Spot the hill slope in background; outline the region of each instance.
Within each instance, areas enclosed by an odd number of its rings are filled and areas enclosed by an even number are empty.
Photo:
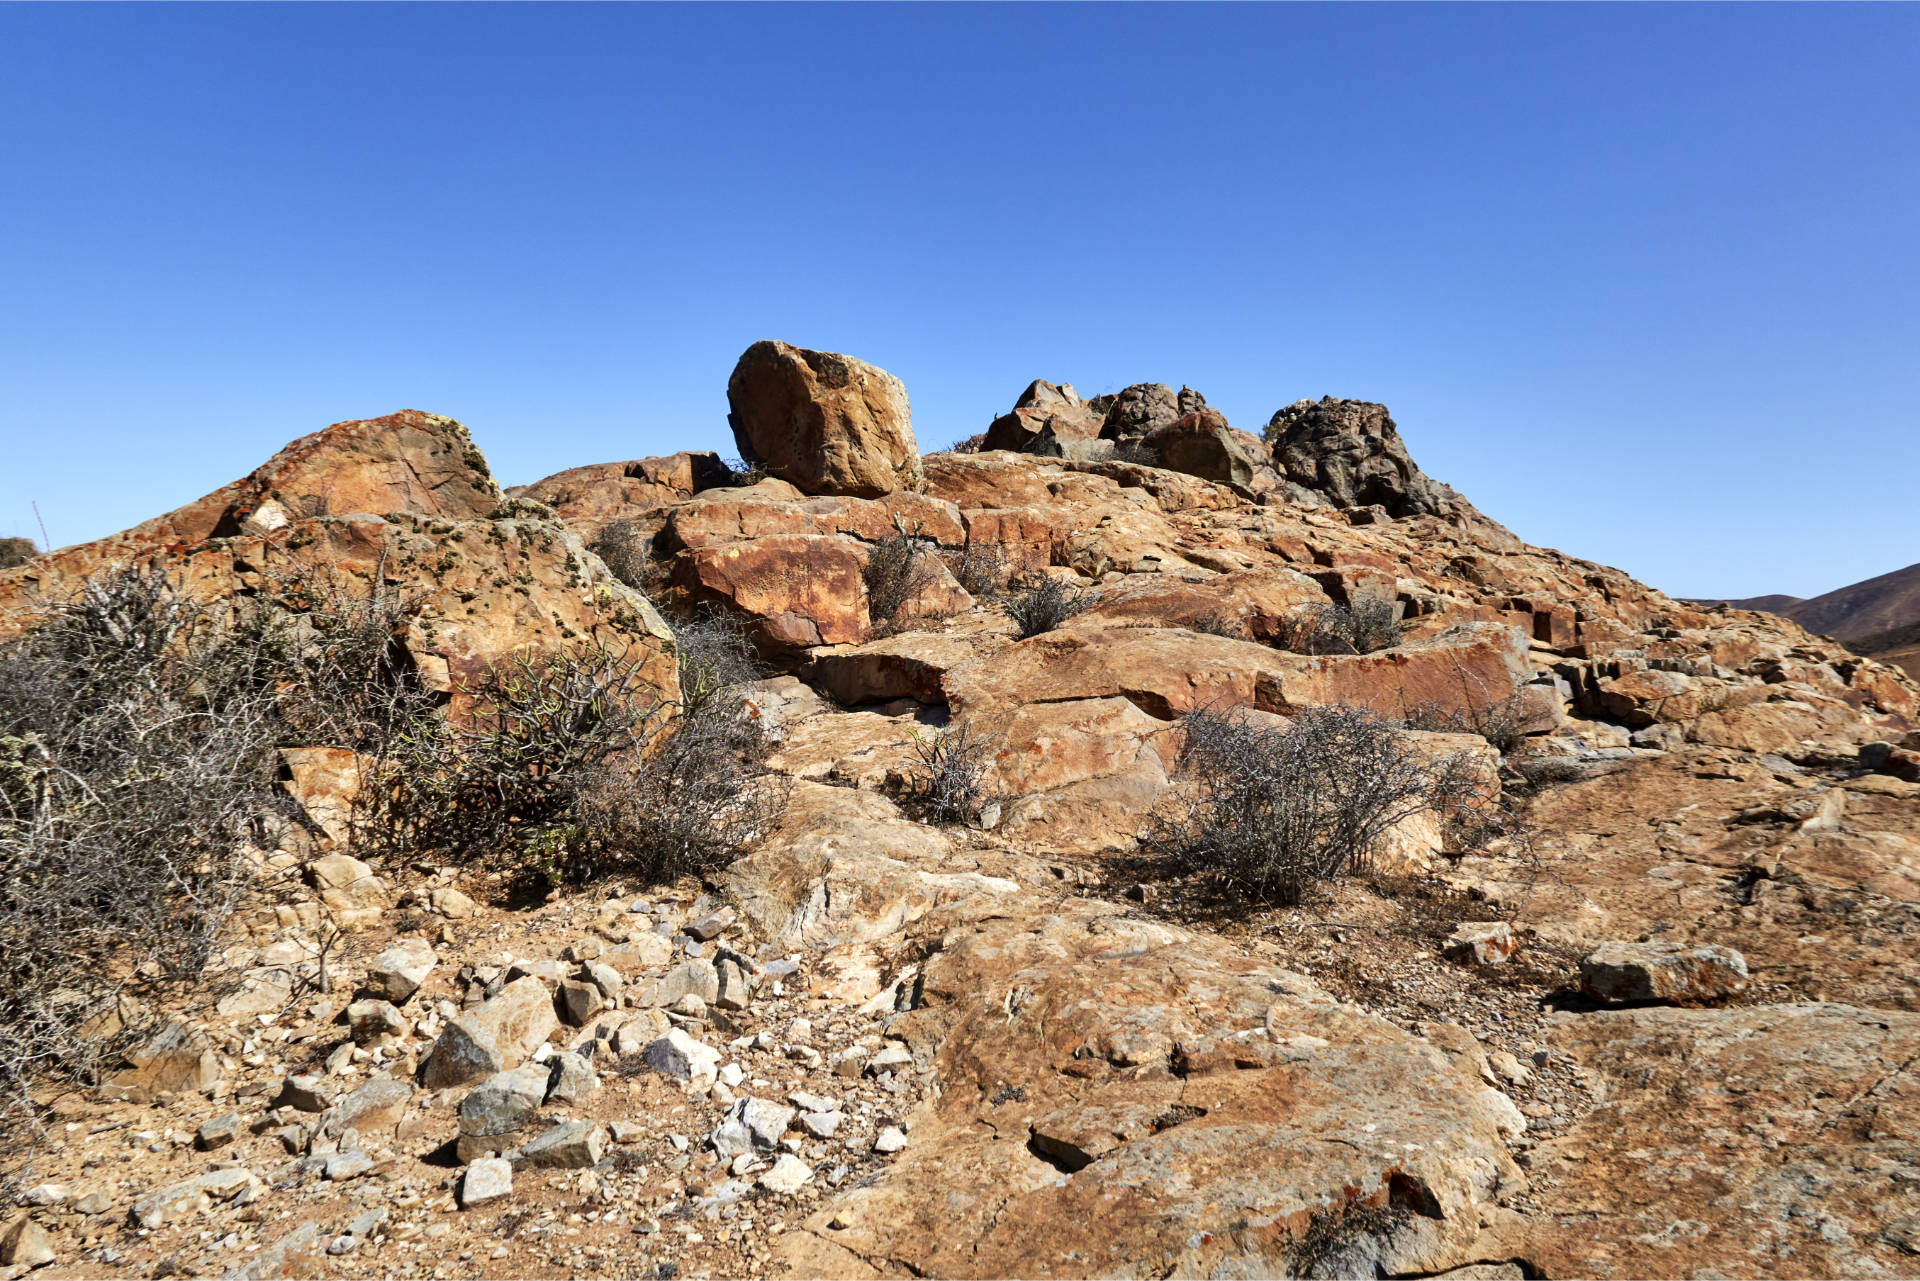
[[[1733,608],[1753,610],[1784,614],[1794,606],[1803,603],[1804,598],[1783,594],[1773,594],[1750,598],[1709,602],[1705,601],[1693,602],[1702,604],[1713,603],[1723,604]]]
[[[1848,642],[1848,647],[1858,653],[1901,668],[1910,674],[1920,678],[1920,620],[1901,627],[1863,637]]]
[[[1853,641],[1920,621],[1920,563],[1893,572],[1860,582],[1793,605],[1782,612],[1811,631]]]
[[[1800,598],[1782,593],[1735,600],[1694,600],[1687,603],[1703,606],[1716,605],[1775,613],[1799,623],[1809,631],[1844,641],[1857,652],[1881,657],[1900,647],[1912,648],[1920,642],[1920,563],[1832,591],[1813,598]]]

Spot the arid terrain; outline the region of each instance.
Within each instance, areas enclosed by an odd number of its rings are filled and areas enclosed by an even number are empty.
[[[1920,676],[1920,565],[1914,565],[1805,599],[1786,595],[1774,595],[1719,603],[1738,608],[1778,613],[1813,632],[1843,641],[1854,651]]]
[[[671,711],[695,704],[694,629],[731,628],[750,670],[701,687],[759,737],[757,787],[778,793],[726,855],[662,882],[611,855],[583,874],[530,876],[511,826],[471,848],[379,840],[366,818],[411,781],[351,741],[299,741],[277,757],[289,818],[249,838],[246,885],[197,978],[115,987],[116,1011],[83,1025],[114,1048],[91,1078],[48,1070],[31,1087],[40,1127],[13,1122],[0,1276],[438,1277],[1906,1277],[1920,1268],[1920,683],[1771,613],[1678,603],[1615,569],[1526,543],[1417,466],[1385,406],[1332,398],[1283,406],[1262,434],[1235,429],[1195,391],[1145,383],[1096,400],[1039,380],[972,442],[922,454],[901,382],[861,360],[763,341],[744,353],[728,387],[740,460],[696,452],[580,466],[502,492],[460,423],[416,410],[336,424],[290,444],[246,478],[127,532],[0,569],[0,637],[27,637],[91,579],[145,566],[210,608],[255,601],[299,623],[298,573],[398,600],[380,644],[449,725],[484,723],[488,678],[519,657],[618,645],[631,681]],[[1254,893],[1196,854],[1194,815],[1224,787],[1194,737],[1222,724],[1266,750],[1346,709],[1389,729],[1391,760],[1472,786],[1366,833],[1364,859],[1293,893]],[[14,769],[39,769],[15,725]]]

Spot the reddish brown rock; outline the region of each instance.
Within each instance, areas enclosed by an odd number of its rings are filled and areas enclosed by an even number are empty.
[[[923,972],[915,1029],[932,1047],[938,1094],[900,1157],[828,1202],[783,1239],[778,1256],[788,1275],[863,1275],[859,1260],[882,1257],[919,1275],[998,1277],[1064,1270],[1076,1275],[1130,1274],[1144,1260],[1172,1275],[1284,1275],[1310,1222],[1372,1206],[1411,1212],[1352,1220],[1338,1275],[1430,1274],[1473,1259],[1482,1218],[1519,1179],[1479,1085],[1462,1077],[1438,1051],[1384,1022],[1341,1007],[1298,980],[1178,930],[1080,901],[1053,913],[1004,911],[975,924],[944,928]]]
[[[837,494],[873,498],[899,490],[919,490],[925,483],[911,425],[907,393],[899,380],[881,369],[849,356],[796,348],[778,341],[761,341],[746,349],[728,382],[729,420],[742,455],[809,494]]]
[[[938,454],[924,460],[928,495],[953,502],[962,510],[1044,506],[1054,499],[1048,476],[1060,474],[1057,467],[1045,467],[1037,460],[1000,452],[980,454]]]
[[[979,646],[974,638],[963,636],[933,636],[917,633],[907,633],[864,644],[819,649],[810,653],[809,678],[844,706],[909,697],[923,703],[944,702],[942,680],[949,669],[974,657]]]
[[[342,422],[294,441],[248,475],[192,503],[106,539],[61,549],[0,575],[0,619],[17,607],[70,597],[83,577],[115,564],[171,562],[218,538],[277,536],[295,522],[310,518],[404,513],[458,520],[487,516],[501,500],[484,459],[460,422],[415,410],[403,410],[381,418]]]
[[[968,716],[1025,705],[1123,697],[1161,721],[1199,707],[1253,705],[1259,677],[1283,672],[1288,657],[1252,643],[1182,630],[1138,627],[1062,630],[1039,635],[949,670],[943,683],[956,716]]]
[[[1531,679],[1526,638],[1515,629],[1487,623],[1464,624],[1423,643],[1361,655],[1285,656],[1280,670],[1260,673],[1254,704],[1285,715],[1301,707],[1341,704],[1367,708],[1386,719],[1397,720],[1424,706],[1445,714],[1482,712],[1515,696]]]
[[[884,798],[857,789],[797,782],[779,830],[750,855],[727,870],[727,885],[740,910],[779,946],[817,948],[869,941],[891,935],[939,906],[969,903],[982,912],[995,910],[1019,887],[1003,879],[941,870],[952,844],[945,835],[907,820]]]
[[[1912,1196],[1904,1173],[1919,1156],[1920,1094],[1910,1066],[1920,1054],[1920,1015],[1823,1002],[1707,1011],[1652,1009],[1600,1013],[1561,1021],[1552,1034],[1553,1054],[1571,1058],[1596,1076],[1596,1107],[1560,1137],[1546,1139],[1531,1156],[1542,1213],[1504,1217],[1482,1243],[1483,1258],[1525,1257],[1542,1275],[1611,1278],[1696,1276],[1712,1272],[1760,1277],[1904,1275],[1913,1271],[1912,1241],[1900,1233]]]
[[[573,468],[507,491],[509,497],[527,497],[551,507],[560,518],[589,536],[614,519],[630,519],[681,503],[701,492],[731,484],[732,474],[714,453],[685,451],[671,455]]]
[[[1311,578],[1284,568],[1243,571],[1194,580],[1165,575],[1134,575],[1092,594],[1090,604],[1066,624],[1075,629],[1139,626],[1175,627],[1196,630],[1225,629],[1228,635],[1265,642],[1275,636],[1284,622],[1302,609],[1326,602],[1327,596]]]
[[[1581,987],[1590,997],[1612,1003],[1661,1001],[1684,1005],[1709,1004],[1740,993],[1748,987],[1749,977],[1745,958],[1737,951],[1717,945],[1688,946],[1669,942],[1632,943],[1608,941],[1581,961]]]
[[[783,534],[713,546],[691,548],[678,558],[674,572],[679,586],[697,600],[724,602],[754,619],[757,640],[771,651],[793,651],[828,644],[855,644],[865,639],[869,622],[862,576],[867,554],[858,542],[847,537]]]

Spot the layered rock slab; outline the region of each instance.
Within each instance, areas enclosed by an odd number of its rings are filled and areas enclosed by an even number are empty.
[[[109,567],[169,561],[216,539],[277,534],[296,522],[315,517],[407,513],[459,521],[484,517],[498,507],[501,497],[482,456],[463,425],[452,419],[416,410],[403,410],[377,418],[341,422],[293,441],[253,472],[195,501],[108,538],[52,551],[0,576],[0,618],[7,618],[16,607],[69,598],[83,577]]]
[[[930,1114],[914,1118],[913,1143],[891,1166],[826,1205],[780,1246],[787,1274],[868,1275],[906,1270],[922,1276],[1286,1275],[1308,1225],[1370,1206],[1394,1211],[1353,1232],[1349,1262],[1371,1275],[1437,1271],[1472,1259],[1482,1216],[1521,1181],[1498,1135],[1502,1112],[1435,1049],[1386,1023],[1328,999],[1299,976],[1263,967],[1217,943],[1081,901],[1051,912],[1023,911],[945,930],[922,972],[923,1007],[896,1021],[941,1088]]]
[[[1019,886],[1004,879],[945,869],[953,853],[951,839],[939,831],[907,820],[889,800],[869,792],[797,780],[779,828],[751,854],[733,865],[725,874],[730,894],[757,928],[778,946],[820,948],[875,940],[892,935],[939,906],[968,901],[984,912],[994,910]]]
[[[1723,1010],[1645,1009],[1570,1017],[1551,1034],[1554,1052],[1572,1056],[1599,1074],[1601,1104],[1566,1135],[1535,1148],[1531,1170],[1540,1178],[1544,1215],[1500,1227],[1498,1257],[1521,1257],[1548,1276],[1898,1276],[1912,1274],[1914,1257],[1886,1231],[1914,1213],[1912,1191],[1920,1163],[1920,1016],[1824,1002]]]

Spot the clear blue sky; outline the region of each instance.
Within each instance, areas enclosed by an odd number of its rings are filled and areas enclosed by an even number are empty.
[[[1250,430],[1294,398],[1332,394],[1387,402],[1421,464],[1532,541],[1612,563],[1676,594],[1815,593],[1920,560],[1920,57],[1920,6],[1182,6],[10,6],[0,16],[0,531],[35,536],[34,499],[57,545],[102,535],[201,495],[325,423],[413,406],[460,417],[510,484],[574,465],[703,446],[730,453],[724,386],[738,352],[762,336],[857,354],[904,378],[924,450],[977,431],[1036,375],[1096,392],[1148,380],[1190,384]]]

